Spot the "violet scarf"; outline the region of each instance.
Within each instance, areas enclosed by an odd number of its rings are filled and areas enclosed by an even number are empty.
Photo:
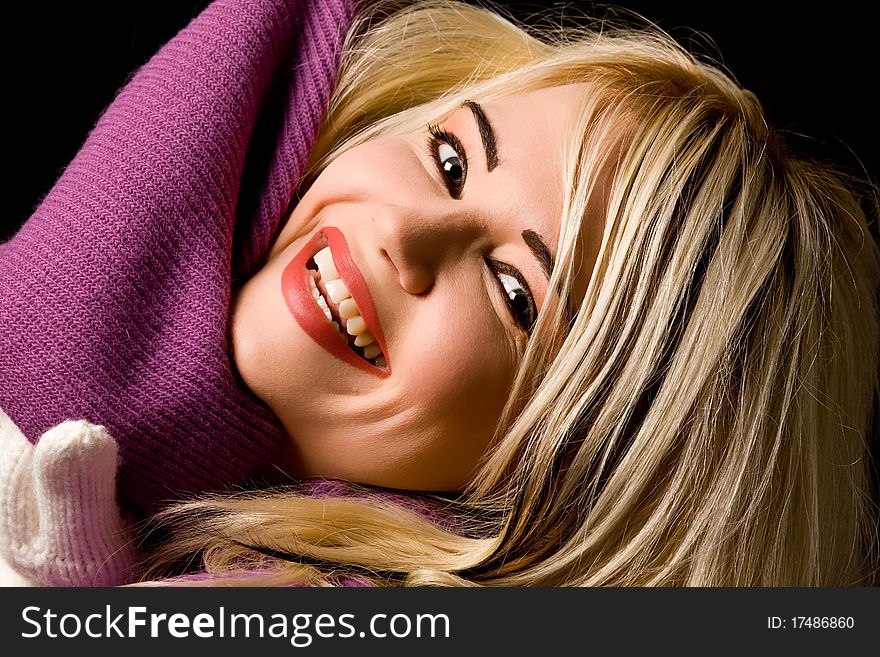
[[[239,382],[230,358],[227,327],[232,281],[251,274],[271,244],[294,191],[324,112],[337,68],[342,39],[351,21],[352,0],[216,0],[140,69],[104,113],[77,155],[23,228],[0,248],[0,406],[32,442],[50,427],[71,418],[104,425],[119,444],[121,460],[118,478],[120,493],[146,511],[187,493],[228,488],[243,481],[270,458],[285,435],[277,419]]]

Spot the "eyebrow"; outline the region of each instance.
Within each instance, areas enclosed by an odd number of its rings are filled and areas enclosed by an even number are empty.
[[[489,173],[498,166],[497,147],[497,141],[496,134],[481,105],[473,100],[467,100],[462,103],[463,107],[470,109],[475,118],[484,148],[487,167]],[[554,266],[552,254],[540,235],[531,229],[527,229],[522,232],[523,239],[538,261],[548,280],[551,275]]]
[[[531,229],[527,229],[522,232],[522,237],[525,242],[540,264],[541,268],[548,280],[551,276],[554,265],[552,254],[540,235]]]
[[[475,101],[469,100],[465,100],[461,105],[470,109],[475,118],[484,148],[487,167],[488,172],[494,171],[498,164],[496,134],[481,105]]]

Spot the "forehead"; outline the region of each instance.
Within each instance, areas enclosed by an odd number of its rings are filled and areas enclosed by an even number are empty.
[[[497,120],[513,125],[517,124],[531,126],[536,130],[534,136],[563,138],[571,128],[578,112],[582,108],[586,87],[583,83],[570,85],[550,87],[484,100],[483,106],[492,111]]]

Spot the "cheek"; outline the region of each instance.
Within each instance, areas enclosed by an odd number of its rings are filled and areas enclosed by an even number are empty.
[[[387,138],[364,143],[342,153],[326,167],[303,197],[302,212],[315,214],[324,206],[331,206],[337,203],[356,203],[379,199],[395,199],[399,202],[406,202],[407,198],[421,189],[418,174],[418,162],[414,160],[407,141],[401,138]]]
[[[422,426],[411,426],[406,436],[421,436],[426,440],[408,444],[412,460],[407,476],[422,487],[446,490],[460,490],[467,482],[481,456],[486,452],[508,393],[515,369],[515,356],[503,334],[492,326],[493,319],[480,313],[447,313],[436,315],[444,318],[442,322],[426,322],[421,325],[420,340],[408,340],[407,364],[412,363],[413,367],[407,370],[406,385],[414,405],[421,410],[414,416]]]
[[[495,320],[485,314],[485,310],[444,304],[444,311],[426,313],[409,333],[406,345],[406,374],[413,401],[429,410],[424,414],[438,426],[455,433],[484,434],[493,429],[505,400],[514,375],[515,355],[509,342],[493,324]]]

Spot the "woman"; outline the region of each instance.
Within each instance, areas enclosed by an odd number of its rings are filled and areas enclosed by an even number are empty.
[[[338,477],[378,489],[339,496],[263,491],[232,498],[206,498],[161,511],[157,518],[173,535],[158,554],[154,575],[196,555],[216,581],[331,584],[348,575],[379,585],[848,585],[873,583],[877,554],[867,459],[878,373],[877,248],[854,185],[832,170],[793,153],[766,123],[755,96],[654,31],[573,32],[554,45],[533,37],[489,12],[445,1],[416,4],[377,22],[369,13],[350,30],[340,73],[295,205],[263,262],[233,296],[230,332],[235,363],[244,383],[276,416],[288,434],[265,477]],[[439,492],[412,510],[381,488]]]

